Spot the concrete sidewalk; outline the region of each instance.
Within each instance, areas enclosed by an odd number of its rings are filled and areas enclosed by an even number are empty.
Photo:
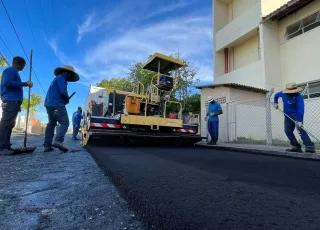
[[[79,142],[72,141],[70,135],[66,139],[67,145],[80,151],[63,153],[57,150],[50,153],[42,153],[43,136],[35,135],[31,135],[27,146],[39,146],[34,153],[26,155],[4,156],[0,156],[0,214],[0,229],[95,229],[143,229],[142,225],[134,214],[129,210],[126,202],[119,196],[118,192],[108,179],[98,167],[90,155],[81,147]],[[12,142],[23,145],[23,135],[19,134],[13,134]]]
[[[274,146],[260,145],[241,144],[227,143],[219,143],[216,145],[209,145],[208,146],[206,142],[199,142],[195,145],[199,147],[210,148],[220,150],[230,151],[237,152],[243,152],[257,154],[269,155],[285,157],[297,158],[301,159],[320,160],[320,153],[318,149],[315,154],[309,153],[292,153],[284,151],[289,147]]]

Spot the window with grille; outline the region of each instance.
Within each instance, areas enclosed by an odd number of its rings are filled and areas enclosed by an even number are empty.
[[[304,88],[304,90],[300,93],[303,95],[304,99],[315,98],[319,98],[320,96],[320,81],[316,81],[318,82],[307,83],[309,84],[302,84],[298,86]]]
[[[218,102],[220,104],[226,104],[226,97],[221,97],[219,98],[215,98],[214,100]],[[208,105],[208,101],[206,101],[205,104],[206,108]]]
[[[289,40],[295,37],[311,30],[319,26],[320,26],[320,11],[317,12],[293,24],[287,27],[285,36],[287,40]]]

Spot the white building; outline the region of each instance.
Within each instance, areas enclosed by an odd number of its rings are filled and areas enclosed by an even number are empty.
[[[320,0],[213,0],[214,62],[214,84],[233,83],[237,83],[267,89],[271,88],[282,89],[286,83],[294,81],[300,84],[312,83],[319,80],[320,67],[319,63],[320,55],[320,46],[317,44],[320,37],[320,20],[319,16],[320,6]],[[308,86],[311,91],[320,92],[320,83]],[[317,89],[311,90],[316,87]]]
[[[227,103],[231,100],[240,101],[261,100],[263,91],[274,87],[276,91],[283,89],[288,82],[295,82],[302,86],[308,85],[308,90],[305,98],[313,98],[320,97],[320,48],[319,44],[320,34],[320,0],[213,0],[214,70],[214,85],[198,87],[202,89],[202,123],[204,123],[205,103],[208,95],[221,98],[225,97]],[[244,86],[253,87],[249,94],[247,89],[240,92],[234,90],[236,84],[240,88]],[[231,82],[234,87],[229,87]]]

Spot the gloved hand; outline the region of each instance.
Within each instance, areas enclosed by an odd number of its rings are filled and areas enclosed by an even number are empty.
[[[273,106],[276,110],[277,109],[279,108],[278,104],[273,104]]]
[[[65,105],[69,104],[69,99],[66,99],[65,104]]]
[[[303,123],[301,122],[297,122],[297,126],[300,128],[303,127]]]
[[[209,120],[208,119],[207,115],[205,118],[205,121]]]

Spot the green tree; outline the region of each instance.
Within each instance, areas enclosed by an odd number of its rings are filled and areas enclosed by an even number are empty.
[[[0,67],[6,67],[7,65],[7,61],[4,56],[0,56]],[[2,77],[2,72],[0,72],[0,81]]]
[[[39,95],[35,93],[34,92],[31,96],[30,101],[30,116],[33,117],[35,116],[36,112],[38,112],[37,107],[43,102],[43,98]],[[28,107],[28,100],[26,99],[24,99],[22,103],[21,108],[23,111],[27,111]]]
[[[143,63],[138,62],[133,64],[129,67],[129,75],[128,79],[136,86],[140,81],[144,86],[146,92],[146,88],[150,85],[153,78],[156,79],[157,74],[154,72],[147,70],[143,69]]]
[[[194,94],[185,99],[185,103],[184,112],[191,112],[196,113],[200,112],[201,108],[201,95],[199,94]]]
[[[131,92],[132,91],[134,86],[133,85],[131,81],[126,78],[112,78],[109,80],[103,80],[96,85],[99,87],[107,88],[111,88],[113,89],[127,91]]]
[[[183,58],[179,51],[170,56],[172,56],[180,60],[184,63],[184,66],[179,69],[178,72],[176,79],[176,85],[174,91],[175,96],[176,95],[177,99],[183,103],[183,105],[184,111],[187,107],[192,108],[186,103],[188,103],[188,99],[192,94],[192,89],[194,86],[194,84],[200,81],[197,77],[197,75],[199,67],[195,66],[195,64]],[[190,102],[193,101],[195,100],[190,100]]]

